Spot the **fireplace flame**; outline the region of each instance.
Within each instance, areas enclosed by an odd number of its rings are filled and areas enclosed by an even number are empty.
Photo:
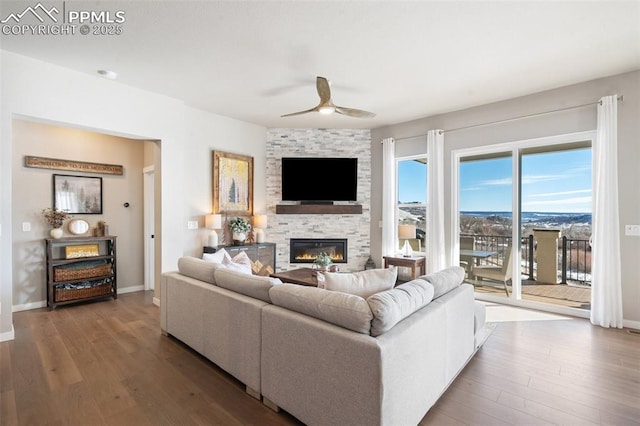
[[[317,255],[315,254],[306,253],[302,253],[295,256],[295,260],[313,261],[317,259]],[[330,256],[333,262],[334,261],[340,261],[344,260],[344,258],[342,254],[331,254]]]

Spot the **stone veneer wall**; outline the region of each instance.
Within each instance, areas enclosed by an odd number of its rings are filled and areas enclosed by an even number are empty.
[[[267,241],[276,243],[276,269],[282,271],[311,265],[289,263],[289,238],[348,238],[348,264],[338,264],[341,271],[355,271],[364,269],[364,265],[370,254],[370,209],[371,187],[371,138],[369,130],[353,129],[270,129],[267,133],[266,162],[266,204],[268,219],[268,226],[265,232]],[[358,165],[357,204],[361,204],[363,213],[346,215],[324,214],[275,214],[277,204],[295,204],[281,201],[281,157],[357,157]],[[322,181],[322,176],[309,176],[308,185],[314,185]]]

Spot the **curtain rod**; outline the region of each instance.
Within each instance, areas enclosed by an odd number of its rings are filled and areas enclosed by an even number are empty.
[[[598,104],[602,104],[602,100],[596,101],[585,104],[557,109],[543,112],[535,113],[517,117],[499,120],[485,123],[481,123],[462,127],[442,130],[439,131],[440,134],[447,132],[452,132],[471,128],[484,126],[496,124],[543,115],[553,113],[574,109],[581,108],[589,106]],[[420,137],[427,136],[427,134],[416,135],[394,139],[396,141],[410,139]],[[617,98],[618,102],[623,100],[623,95],[619,95]]]

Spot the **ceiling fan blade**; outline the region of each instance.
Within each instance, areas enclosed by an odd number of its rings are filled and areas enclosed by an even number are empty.
[[[351,117],[362,118],[368,118],[375,117],[376,114],[374,113],[362,110],[350,108],[345,107],[335,106],[335,112],[341,114],[346,115]]]
[[[303,111],[296,112],[283,115],[280,116],[282,117],[286,117],[291,116],[300,115],[312,112],[314,112],[318,111],[318,107],[314,107],[314,108]]]
[[[330,103],[331,99],[331,94],[329,82],[326,78],[317,76],[316,82],[317,90],[319,96],[321,100],[320,104],[326,103]]]

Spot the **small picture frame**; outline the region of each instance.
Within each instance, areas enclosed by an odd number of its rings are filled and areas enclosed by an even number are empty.
[[[53,207],[70,214],[102,214],[103,210],[102,205],[102,177],[91,177],[55,174],[53,176]]]

